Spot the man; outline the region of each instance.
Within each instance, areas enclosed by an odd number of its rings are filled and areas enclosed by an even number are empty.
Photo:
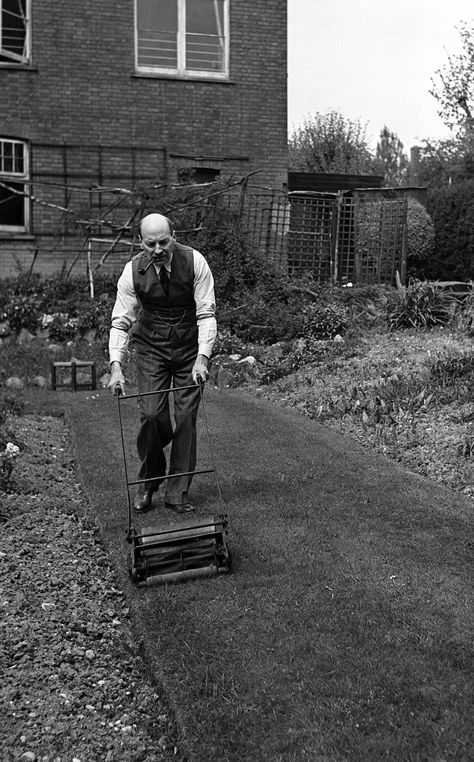
[[[179,513],[187,513],[195,509],[189,501],[188,490],[196,463],[196,423],[203,383],[208,379],[208,364],[216,334],[214,283],[211,271],[205,259],[198,251],[177,242],[169,218],[155,212],[143,218],[140,226],[141,252],[126,264],[117,286],[117,298],[113,309],[109,343],[111,374],[108,386],[114,392],[118,385],[124,394],[125,382],[122,367],[132,326],[139,394],[174,387],[174,428],[171,418],[168,393],[140,396],[140,426],[137,439],[137,451],[141,463],[137,479],[157,479],[140,485],[133,501],[134,510],[139,513],[151,509],[153,492],[157,490],[166,473],[165,447],[172,442],[168,475],[185,474],[167,480],[165,506]]]

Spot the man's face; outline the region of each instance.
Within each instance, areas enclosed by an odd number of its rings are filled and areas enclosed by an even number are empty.
[[[159,264],[164,264],[169,261],[173,246],[174,239],[168,225],[152,225],[143,227],[141,232],[142,244],[144,250]]]

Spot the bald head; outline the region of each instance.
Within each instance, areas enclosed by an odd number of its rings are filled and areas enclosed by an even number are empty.
[[[171,254],[173,249],[174,233],[170,220],[166,217],[158,213],[152,213],[143,218],[140,225],[140,229],[143,248],[159,264],[163,264],[170,260]]]
[[[163,238],[172,233],[172,226],[170,220],[162,214],[157,213],[153,213],[144,217],[141,222],[140,228],[142,239],[147,238],[157,240],[155,239]]]

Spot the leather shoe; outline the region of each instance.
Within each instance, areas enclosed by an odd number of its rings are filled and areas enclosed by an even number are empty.
[[[151,509],[152,505],[152,498],[154,490],[150,488],[143,490],[144,489],[138,490],[134,498],[133,505],[134,511],[137,513],[143,513]]]
[[[192,512],[196,509],[190,502],[179,504],[172,504],[165,501],[165,506],[166,508],[174,511],[179,514],[184,514]]]

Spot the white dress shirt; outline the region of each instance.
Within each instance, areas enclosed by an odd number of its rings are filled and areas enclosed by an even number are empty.
[[[118,361],[123,363],[128,346],[130,329],[137,320],[140,309],[140,305],[133,286],[132,262],[128,261],[117,283],[117,297],[112,313],[112,322],[109,339],[109,354],[110,362]],[[215,312],[214,280],[206,260],[200,252],[193,250],[194,273],[194,296],[198,329],[198,353],[210,358],[217,331]],[[162,266],[166,267],[170,276],[172,253],[170,259],[164,266],[153,263],[158,276]]]

